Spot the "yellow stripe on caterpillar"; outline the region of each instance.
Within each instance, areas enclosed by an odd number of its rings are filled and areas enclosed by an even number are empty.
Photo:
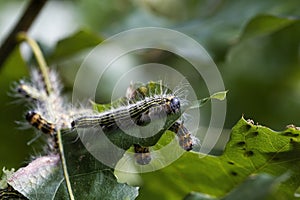
[[[54,124],[50,122],[45,119],[38,113],[34,111],[29,111],[26,115],[26,120],[34,127],[46,134],[54,135],[56,131],[56,128]]]

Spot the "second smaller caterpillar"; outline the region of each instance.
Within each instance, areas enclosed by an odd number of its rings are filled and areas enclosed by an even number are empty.
[[[29,111],[26,115],[26,119],[32,126],[36,128],[42,132],[46,134],[53,135],[55,134],[56,130],[56,126],[52,123],[43,118],[40,114],[34,111]]]

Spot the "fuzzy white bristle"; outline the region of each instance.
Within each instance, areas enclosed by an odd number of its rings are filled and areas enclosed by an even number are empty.
[[[61,94],[62,86],[61,82],[57,73],[55,70],[50,70],[49,73],[49,79],[52,89],[51,93],[44,99],[40,99],[36,104],[36,109],[47,119],[51,121],[56,125],[57,129],[70,128],[70,122],[71,120],[68,113],[69,108],[68,104]],[[47,93],[46,90],[44,82],[44,78],[37,70],[33,69],[31,74],[32,76],[32,81],[33,81],[32,85],[36,85],[39,87],[36,89],[40,89],[43,93]]]

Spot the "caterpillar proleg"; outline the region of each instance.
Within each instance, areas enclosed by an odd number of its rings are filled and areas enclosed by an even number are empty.
[[[135,152],[134,156],[136,160],[136,161],[138,164],[143,165],[149,164],[151,160],[151,156],[150,152],[149,147],[144,147],[137,144],[134,144],[134,152]]]

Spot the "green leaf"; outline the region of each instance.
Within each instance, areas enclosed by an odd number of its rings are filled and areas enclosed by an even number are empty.
[[[74,196],[78,199],[105,199],[109,200],[122,199],[135,199],[138,194],[138,188],[129,186],[125,184],[118,183],[112,172],[107,170],[108,171],[92,172],[84,174],[79,174],[70,178],[73,186]],[[56,194],[55,199],[65,199],[69,197],[66,193],[65,185],[64,187],[65,182],[62,182]]]
[[[226,200],[238,200],[242,199],[246,200],[250,200],[265,199],[270,192],[271,192],[271,188],[275,181],[275,178],[267,174],[258,174],[260,175],[255,175],[251,176],[244,182],[236,188],[229,194],[224,198],[221,199]]]
[[[258,175],[254,175],[249,177],[247,180],[237,187],[230,193],[223,198],[212,198],[207,195],[199,193],[194,192],[188,195],[183,199],[186,200],[214,200],[212,199],[219,200],[238,200],[242,199],[246,200],[250,200],[265,199],[270,192],[271,192],[271,188],[276,182],[275,183],[275,178],[267,174],[260,174]]]
[[[221,101],[225,99],[228,91],[221,91],[223,92],[218,92],[213,94],[213,95],[210,96],[211,99],[216,99]]]
[[[226,95],[228,91],[220,91],[222,92],[217,92],[213,94],[209,97],[198,100],[192,103],[192,105],[188,107],[188,109],[192,109],[199,108],[206,104],[209,100],[214,99],[222,101],[223,100],[226,98]]]
[[[288,18],[283,18],[275,16],[269,15],[258,15],[260,16],[255,16],[247,25],[243,31],[240,38],[244,40],[245,39],[253,37],[256,37],[264,35],[271,34],[288,26],[292,24],[297,21],[296,19]]]
[[[77,133],[74,132],[63,135],[64,147],[66,160],[71,183],[74,194],[75,197],[79,199],[85,198],[96,199],[102,198],[114,200],[115,199],[135,199],[138,194],[138,188],[123,183],[119,183],[113,174],[113,169],[110,167],[105,165],[98,160],[92,155],[90,153],[82,143],[82,142],[78,137]],[[66,190],[65,182],[60,182],[58,190],[55,195],[55,199],[64,199],[68,198],[67,188]]]
[[[144,180],[144,186],[141,190],[141,199],[149,199],[145,194],[153,193],[152,198],[159,197],[155,194],[164,194],[163,199],[178,199],[182,198],[191,191],[199,192],[216,197],[223,197],[241,183],[247,179],[250,175],[260,173],[267,173],[273,176],[280,176],[288,171],[290,175],[287,180],[281,182],[275,192],[274,199],[281,199],[281,197],[285,197],[289,199],[293,199],[296,190],[300,184],[300,174],[298,168],[300,161],[299,155],[300,153],[300,131],[292,127],[288,128],[284,131],[280,132],[276,132],[266,127],[252,124],[251,121],[241,120],[233,127],[230,139],[226,146],[224,153],[220,156],[212,156],[194,152],[187,152],[179,159],[169,166],[159,171],[145,174],[141,174]]]
[[[103,41],[103,38],[102,38],[94,33],[87,30],[79,30],[79,31],[70,36],[67,37],[59,41],[56,46],[53,52],[53,53],[49,58],[50,62],[51,62],[63,59],[76,54],[85,49],[93,47],[97,45]]]
[[[228,51],[231,46],[236,43],[248,21],[257,15],[266,14],[278,16],[299,16],[299,1],[295,0],[282,1],[280,0],[267,0],[263,1],[257,0],[248,1],[232,0],[231,1],[217,2],[212,2],[204,7],[196,6],[198,10],[197,14],[202,16],[204,12],[207,16],[200,17],[187,22],[181,26],[176,29],[190,35],[195,36],[198,42],[206,48],[209,51],[215,62],[221,61],[222,62]],[[199,5],[203,1],[198,1]],[[198,28],[200,27],[206,27],[204,28]]]
[[[270,125],[274,128],[278,129],[289,123],[296,123],[295,119],[297,119],[299,114],[296,108],[300,108],[297,100],[299,95],[299,66],[300,20],[290,17],[285,18],[273,16],[264,15],[253,18],[246,26],[242,37],[228,52],[223,73],[224,80],[231,94],[228,98],[228,105],[227,109],[230,116],[237,116],[243,113],[253,116],[258,120]],[[234,119],[229,119],[229,124],[234,123]]]

